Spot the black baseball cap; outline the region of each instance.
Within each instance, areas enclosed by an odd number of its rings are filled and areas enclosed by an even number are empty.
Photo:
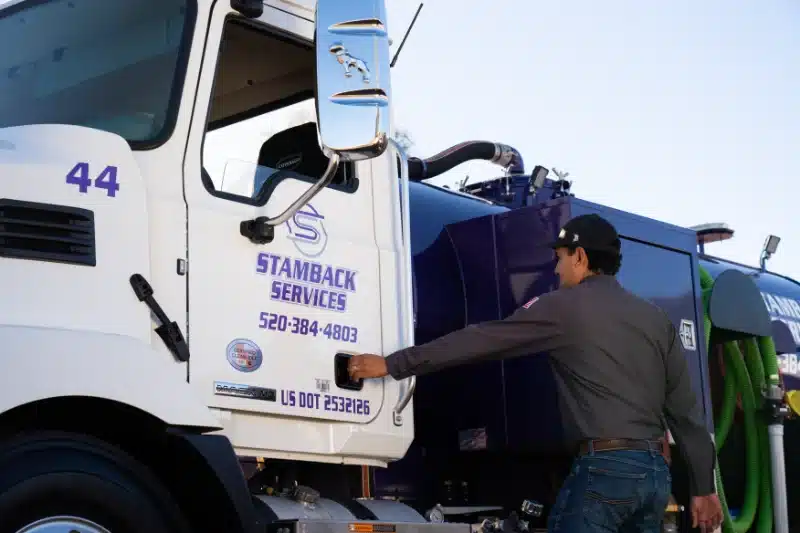
[[[596,214],[588,214],[576,217],[568,221],[560,231],[557,239],[548,246],[553,249],[566,247],[571,248],[581,247],[587,250],[599,251],[619,254],[621,245],[618,233],[612,224],[602,217]]]

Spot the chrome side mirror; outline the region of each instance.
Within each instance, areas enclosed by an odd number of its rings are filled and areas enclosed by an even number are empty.
[[[389,42],[386,20],[385,0],[317,0],[316,12],[315,40],[316,54],[316,90],[317,124],[321,148],[327,157],[333,158],[336,153],[341,160],[354,161],[378,157],[387,149],[390,124],[390,61]]]
[[[260,224],[267,226],[276,226],[283,223],[332,181],[340,160],[355,161],[379,157],[387,148],[390,123],[390,54],[384,0],[317,0],[315,31],[316,71],[316,104],[318,136],[322,151],[330,160],[324,175],[279,215],[273,218],[261,217]]]

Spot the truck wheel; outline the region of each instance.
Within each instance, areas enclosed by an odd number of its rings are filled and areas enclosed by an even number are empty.
[[[0,533],[187,533],[189,529],[178,508],[168,492],[148,469],[117,448],[89,436],[60,432],[44,432],[15,438],[0,446]]]

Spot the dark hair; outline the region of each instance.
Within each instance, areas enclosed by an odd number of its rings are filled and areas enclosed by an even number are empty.
[[[622,254],[619,252],[612,252],[593,250],[584,248],[589,264],[589,270],[597,274],[616,275],[621,267]],[[577,249],[569,246],[568,251],[569,255],[573,255]]]

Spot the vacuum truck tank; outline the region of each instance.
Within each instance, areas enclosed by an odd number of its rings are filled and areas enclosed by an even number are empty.
[[[513,150],[505,147],[519,165],[498,179],[463,187],[458,192],[418,182],[421,177],[433,177],[429,160],[438,160],[438,172],[450,169],[446,159],[463,162],[466,143],[426,161],[411,160],[410,211],[415,290],[416,344],[423,343],[472,323],[503,318],[532,297],[557,288],[554,253],[547,246],[571,217],[596,212],[616,225],[622,239],[623,266],[617,277],[625,287],[661,306],[678,327],[692,378],[704,409],[709,430],[714,431],[707,353],[702,341],[703,313],[700,266],[715,276],[734,264],[698,253],[696,231],[581,200],[571,194],[569,181],[547,179],[548,171],[538,166],[527,176]],[[405,459],[387,470],[375,471],[376,496],[400,498],[421,508],[434,503],[442,504],[445,514],[490,513],[494,510],[514,510],[533,500],[551,505],[573,454],[561,448],[561,427],[554,382],[547,357],[525,357],[511,360],[483,362],[450,369],[418,378],[415,402],[416,439]],[[765,302],[778,295],[771,317],[795,321],[791,299],[798,299],[800,285],[775,274],[763,272],[753,276]],[[503,146],[479,143],[483,148],[482,160],[498,156]],[[796,359],[794,342],[787,360]],[[676,494],[685,490],[676,478]]]
[[[411,239],[415,282],[416,343],[422,343],[470,324],[505,317],[532,297],[556,289],[555,256],[547,246],[569,219],[585,213],[598,213],[613,222],[623,237],[623,254],[626,256],[619,276],[624,285],[662,306],[676,323],[689,329],[685,349],[698,394],[708,404],[703,393],[705,353],[697,344],[699,289],[691,281],[697,278],[696,238],[692,231],[581,200],[569,194],[569,183],[547,179],[544,168],[536,167],[530,176],[521,172],[521,160],[511,148],[505,151],[520,162],[507,177],[473,186],[465,194],[420,183],[410,183]],[[418,377],[414,406],[416,440],[405,458],[387,470],[375,471],[376,496],[397,497],[419,507],[438,502],[454,514],[490,512],[491,508],[517,510],[525,501],[552,504],[572,457],[571,451],[563,449],[555,385],[547,357],[528,357],[504,361],[481,362]],[[436,157],[446,171],[448,157],[455,158],[469,143]],[[483,158],[489,159],[505,149],[484,143]],[[426,164],[410,165],[412,180]],[[531,527],[544,527],[544,517]]]

